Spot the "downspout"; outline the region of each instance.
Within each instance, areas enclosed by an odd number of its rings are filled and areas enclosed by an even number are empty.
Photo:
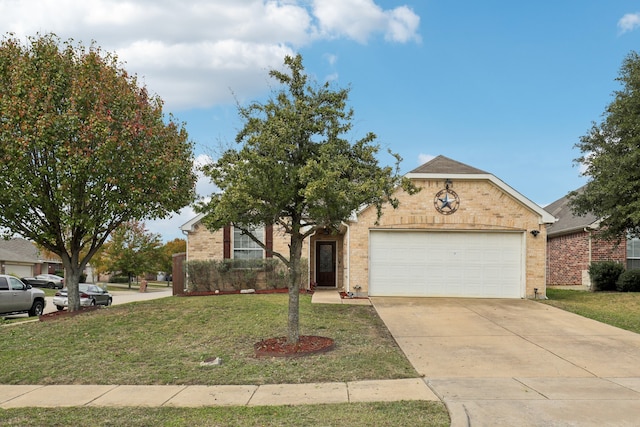
[[[187,287],[189,280],[188,266],[189,256],[189,245],[188,240],[189,232],[184,230],[181,230],[182,234],[186,236],[186,258],[184,263],[185,279],[183,285],[183,292],[187,293],[186,292],[188,288]]]
[[[348,223],[344,222],[343,223],[347,229],[345,234],[346,246],[346,259],[343,269],[346,270],[344,274],[345,274],[345,285],[346,287],[345,292],[350,293],[350,227]]]
[[[583,230],[588,234],[588,265],[590,265],[592,261],[592,237],[591,230],[587,227],[586,226]]]
[[[311,248],[312,244],[311,239],[315,235],[317,230],[313,230],[315,231],[309,236],[307,252],[308,252],[307,259],[307,284],[306,286],[307,290],[315,290],[313,289],[312,288],[312,283],[316,283],[315,282],[311,276]]]
[[[587,228],[586,226],[583,230],[587,233],[588,237],[588,257],[587,272],[592,262],[592,234],[591,229]],[[591,285],[591,280],[590,276],[586,275],[588,276],[588,288],[591,289],[592,283]],[[584,285],[584,281],[583,279],[583,283]]]

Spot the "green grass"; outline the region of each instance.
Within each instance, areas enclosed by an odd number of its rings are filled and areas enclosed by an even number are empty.
[[[254,358],[253,345],[264,338],[286,335],[287,294],[267,295],[232,295],[205,297],[174,297],[110,307],[68,318],[46,322],[32,322],[0,328],[0,384],[245,384],[296,383],[418,377],[417,373],[409,363],[372,307],[347,305],[312,305],[309,296],[301,296],[301,334],[326,336],[335,339],[337,349],[324,354],[292,359]],[[448,426],[450,422],[445,406],[440,402],[361,403],[267,407],[150,408],[27,408],[0,410],[0,426],[40,425],[45,426],[77,425],[98,426],[297,426],[301,425],[348,426],[394,425],[403,426]],[[224,363],[218,367],[200,367],[200,361],[217,356],[222,357]]]
[[[344,426],[357,427],[380,426],[446,426],[450,424],[448,415],[442,404],[437,402],[412,401],[411,402],[377,403],[350,403],[346,404],[260,407],[214,407],[191,409],[177,408],[35,408],[0,410],[0,426],[23,426],[27,425],[50,426],[68,426],[72,425],[93,426],[148,426],[152,425],[173,426],[226,426],[262,426],[266,427],[307,426]]]
[[[637,333],[640,333],[640,293],[594,292],[558,289],[547,289],[548,300],[542,302],[582,316]]]
[[[0,384],[179,384],[188,385],[298,383],[344,381],[418,377],[417,373],[409,363],[372,307],[347,305],[312,305],[310,296],[301,296],[300,314],[301,334],[326,336],[335,339],[336,349],[324,354],[292,359],[254,357],[254,344],[262,339],[286,335],[287,294],[235,295],[200,297],[174,297],[109,307],[90,313],[48,322],[33,322],[3,327],[0,331]],[[201,367],[200,362],[213,357],[221,357],[224,363],[218,367]]]

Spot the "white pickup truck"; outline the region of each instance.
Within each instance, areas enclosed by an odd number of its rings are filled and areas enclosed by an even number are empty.
[[[30,316],[38,316],[42,315],[46,303],[45,294],[42,290],[27,285],[17,278],[9,275],[0,275],[0,315],[5,315],[26,313]]]

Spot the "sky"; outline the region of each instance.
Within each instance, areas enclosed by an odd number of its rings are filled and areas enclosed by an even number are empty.
[[[195,147],[196,164],[210,161],[224,144],[232,144],[242,125],[236,107],[264,99],[277,87],[267,74],[272,69],[282,70],[284,56],[301,53],[306,71],[319,83],[329,81],[337,88],[350,88],[349,106],[354,109],[353,130],[349,137],[355,140],[372,131],[383,150],[390,149],[402,156],[401,173],[406,173],[440,154],[495,175],[527,198],[543,207],[588,182],[574,161],[581,153],[573,146],[598,122],[620,85],[616,80],[623,60],[631,51],[640,50],[640,1],[564,0],[513,1],[505,0],[173,0],[0,0],[0,33],[12,33],[21,39],[50,32],[86,45],[94,42],[104,50],[115,53],[129,73],[136,74],[142,84],[165,100],[164,111],[184,122]],[[181,212],[165,220],[147,221],[147,228],[167,241],[184,237],[178,228],[196,215],[191,207],[185,207]],[[196,190],[204,198],[216,189],[202,175]],[[381,155],[382,164],[392,163],[391,157]]]

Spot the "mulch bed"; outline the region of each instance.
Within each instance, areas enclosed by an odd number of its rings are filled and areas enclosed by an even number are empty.
[[[102,306],[96,305],[97,306],[81,307],[79,310],[71,312],[67,310],[61,310],[39,316],[39,321],[48,321],[55,320],[63,318],[72,317],[80,314],[97,310],[102,308]]]
[[[298,344],[288,344],[286,337],[269,338],[259,342],[254,345],[255,353],[256,357],[298,357],[327,352],[335,348],[334,340],[330,338],[317,336],[300,336]]]

